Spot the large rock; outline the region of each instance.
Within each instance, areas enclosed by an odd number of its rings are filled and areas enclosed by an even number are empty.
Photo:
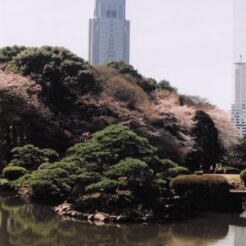
[[[101,212],[99,212],[94,215],[94,220],[97,221],[101,222],[105,222],[109,221],[109,216],[111,215]]]

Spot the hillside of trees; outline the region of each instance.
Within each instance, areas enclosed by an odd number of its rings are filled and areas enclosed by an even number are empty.
[[[229,166],[227,170],[239,173],[246,167],[245,148],[245,141],[241,142],[231,121],[229,114],[212,105],[205,99],[195,96],[182,95],[166,80],[159,81],[143,76],[133,66],[120,62],[114,62],[94,67],[81,58],[61,47],[51,47],[31,48],[14,46],[0,49],[0,167],[1,171],[0,190],[16,190],[35,201],[49,203],[69,201],[75,210],[87,214],[102,211],[106,213],[145,220],[151,219],[157,216],[162,220],[168,216],[178,216],[177,211],[184,209],[182,201],[169,186],[171,180],[180,174],[187,174],[209,169],[219,163]],[[215,177],[210,183],[216,188],[221,184],[224,196],[218,197],[216,205],[220,206],[228,191],[228,184],[224,179]],[[179,191],[180,182],[179,180],[172,186]],[[203,178],[195,177],[196,182],[206,183]],[[184,180],[188,185],[193,182]],[[210,198],[214,199],[213,193]]]
[[[9,150],[16,146],[26,144],[33,144],[40,147],[50,147],[62,153],[72,144],[85,141],[95,132],[113,124],[120,124],[128,127],[140,135],[147,138],[158,150],[159,155],[164,158],[169,158],[188,166],[191,160],[200,163],[211,155],[211,150],[204,145],[213,146],[209,143],[201,143],[199,135],[207,132],[199,133],[199,120],[198,111],[204,112],[203,117],[208,123],[208,132],[210,126],[214,126],[217,130],[211,130],[211,134],[215,134],[219,146],[215,155],[214,162],[228,158],[226,154],[238,141],[238,137],[228,114],[198,97],[182,95],[165,80],[158,82],[151,78],[147,78],[140,74],[133,67],[122,62],[113,62],[97,67],[93,67],[84,60],[64,48],[54,47],[28,48],[15,46],[0,49],[0,61],[2,69],[0,73],[0,115],[1,119],[0,126],[0,156],[1,162],[8,161],[9,155]]]

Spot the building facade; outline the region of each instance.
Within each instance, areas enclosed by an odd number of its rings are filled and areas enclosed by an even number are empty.
[[[102,64],[111,61],[123,61],[129,64],[130,48],[130,22],[126,19],[125,0],[96,0],[95,5],[94,18],[90,19],[89,24],[89,62],[94,65]]]
[[[236,127],[241,137],[242,137],[246,136],[246,63],[245,63],[241,61],[237,63],[235,63],[235,88],[234,103],[232,106],[232,117],[234,124]]]
[[[246,136],[246,77],[246,64],[241,57],[246,57],[246,17],[245,13],[246,9],[246,0],[234,0],[234,29],[233,27],[234,33],[234,62],[235,62],[234,67],[234,103],[232,106],[232,118],[235,126],[240,136],[242,137]],[[238,59],[240,56],[240,60]]]

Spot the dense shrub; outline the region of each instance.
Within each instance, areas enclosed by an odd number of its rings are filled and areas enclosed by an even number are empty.
[[[151,78],[144,78],[138,82],[138,85],[143,88],[146,92],[151,92],[155,90],[156,88],[157,90],[157,83],[155,79]]]
[[[14,60],[12,59],[18,55],[18,54],[26,49],[26,47],[22,46],[10,46],[12,47],[6,46],[8,47],[1,48],[0,51],[0,63],[4,63]]]
[[[179,176],[171,181],[170,187],[180,196],[185,200],[186,205],[192,212],[196,211],[209,212],[207,211],[216,212],[220,212],[241,211],[241,198],[237,196],[231,196],[229,191],[230,189],[230,185],[227,181],[226,178],[220,175],[203,175],[197,175]]]
[[[26,169],[22,167],[13,166],[9,166],[3,169],[3,175],[6,179],[11,180],[15,180],[19,178],[27,173],[27,170]]]
[[[40,48],[29,48],[18,54],[6,67],[6,71],[14,72],[18,72],[26,76],[31,76],[31,78],[41,85],[43,101],[51,107],[61,110],[66,111],[72,108],[76,100],[77,96],[82,95],[88,92],[96,92],[100,91],[99,84],[95,79],[91,71],[91,67],[83,59],[78,57],[74,54],[64,48],[44,46]]]
[[[61,200],[65,197],[70,193],[72,189],[71,186],[74,185],[72,178],[70,177],[68,171],[67,173],[64,169],[58,168],[54,169],[43,169],[35,171],[30,175],[26,175],[21,178],[18,182],[18,185],[22,185],[25,184],[29,185],[32,187],[33,197],[31,197],[35,200],[42,201],[57,201]]]
[[[76,179],[76,183],[79,183],[81,185],[88,185],[90,184],[99,182],[102,178],[102,175],[98,174],[100,173],[93,172],[82,172]]]
[[[149,165],[151,169],[157,170],[162,168],[160,161],[157,156],[157,151],[154,147],[149,144],[148,140],[139,136],[128,128],[123,126],[117,125],[111,125],[103,130],[98,132],[93,135],[91,140],[86,143],[77,144],[67,150],[67,155],[75,157],[82,158],[84,162],[84,168],[89,169],[89,171],[94,171],[101,172],[111,166],[128,157],[139,159],[145,162]]]
[[[53,162],[57,161],[59,157],[59,155],[55,150],[49,149],[42,149],[41,151],[43,154],[48,160],[48,161]]]
[[[159,88],[157,89],[165,90],[170,92],[177,93],[177,88],[175,88],[171,86],[169,81],[163,80],[159,82],[157,87]]]
[[[179,166],[176,167],[168,169],[167,173],[168,171],[168,173],[171,177],[175,177],[179,175],[183,175],[182,174],[184,175],[189,174],[189,170],[187,168]]]
[[[126,76],[130,76],[134,78],[139,86],[144,90],[149,93],[156,89],[158,84],[157,83],[154,79],[150,78],[146,78],[139,74],[137,70],[134,69],[132,65],[127,64],[122,61],[114,61],[106,64],[107,66],[116,70],[120,73]]]
[[[246,137],[243,137],[240,141],[238,145],[236,147],[235,145],[235,150],[238,156],[239,160],[238,162],[241,164],[235,164],[238,165],[242,165],[244,166],[243,170],[244,169],[246,168],[246,162],[245,164],[246,159]],[[239,168],[236,166],[235,166],[235,167]],[[241,167],[240,169],[242,170]],[[243,162],[244,164],[242,164]]]
[[[240,176],[245,185],[246,185],[246,169],[242,171],[241,170]]]
[[[176,193],[180,195],[185,195],[186,193],[190,193],[194,195],[201,196],[203,195],[208,196],[212,195],[215,196],[220,194],[224,194],[229,192],[229,185],[227,181],[223,176],[215,175],[184,175],[186,176],[181,176],[177,177],[171,181],[170,186],[175,192]]]
[[[133,66],[128,64],[123,61],[114,61],[110,62],[106,64],[107,66],[116,70],[120,73],[125,75],[129,75],[136,79],[137,81],[142,79],[142,76],[137,72],[139,71],[135,70]]]
[[[146,92],[145,92],[137,85],[133,83],[129,82],[125,79],[118,76],[111,76],[111,77],[105,84],[105,90],[104,90],[107,95],[111,96],[117,100],[126,103],[127,107],[130,109],[134,109],[138,107],[142,108],[141,107],[148,99]]]
[[[58,162],[53,163],[53,164],[46,165],[41,169],[53,170],[57,169],[57,168],[65,170],[65,171],[74,175],[78,175],[85,170],[81,167],[81,163],[75,160],[64,160],[64,159]]]
[[[106,178],[104,178],[99,181],[100,182],[93,183],[89,185],[85,188],[85,191],[89,193],[92,192],[100,191],[109,192],[113,192],[117,190],[115,189],[123,189],[127,186],[126,183],[127,182],[122,181],[114,180]]]
[[[154,171],[149,168],[148,164],[138,159],[127,158],[124,160],[122,160],[118,163],[109,168],[109,170],[105,172],[105,175],[111,178],[115,178],[116,179],[121,177],[126,178],[129,185],[133,187],[139,186],[146,185],[146,183],[150,181],[152,176],[153,176],[153,172]]]
[[[38,168],[38,170],[40,170],[45,169],[50,167],[50,163],[45,163],[41,164]]]
[[[146,163],[137,159],[127,158],[124,160],[122,160],[118,163],[109,168],[109,170],[104,174],[107,176],[115,178],[124,177],[130,178],[134,179],[139,177],[143,178],[147,177],[146,178],[150,175],[152,175],[152,171]]]
[[[161,162],[163,166],[163,168],[164,166],[166,170],[167,169],[174,168],[178,166],[178,164],[169,159],[162,159]]]
[[[224,166],[223,169],[224,173],[227,174],[240,174],[241,171],[239,170],[241,169],[226,166]]]
[[[108,192],[112,192],[119,188],[142,192],[139,199],[145,199],[149,193],[153,195],[153,190],[163,189],[164,181],[164,172],[166,168],[157,156],[155,148],[149,144],[148,140],[139,136],[128,128],[118,125],[112,125],[94,134],[91,139],[87,142],[75,145],[68,150],[67,155],[61,161],[52,163],[43,163],[38,170],[19,179],[17,183],[20,185],[26,184],[31,186],[33,191],[32,195],[35,200],[58,200],[67,197],[71,192],[73,197],[82,195],[86,192],[103,191]],[[156,172],[163,172],[163,175],[156,176]]]
[[[40,165],[46,162],[52,162],[56,161],[59,157],[59,155],[56,151],[49,149],[39,149],[39,148],[32,145],[24,145],[26,146],[17,147],[13,149],[12,149],[11,153],[13,158],[10,162],[12,165],[16,166],[20,166],[29,169],[33,170],[37,169]]]
[[[245,169],[246,169],[246,163],[231,163],[227,164],[228,166],[229,167],[235,168],[241,170],[241,171]]]
[[[211,106],[213,105],[209,104],[208,100],[206,98],[202,98],[197,96],[183,95],[179,95],[178,99],[180,106],[188,105],[189,106],[203,106],[208,105],[206,106]]]

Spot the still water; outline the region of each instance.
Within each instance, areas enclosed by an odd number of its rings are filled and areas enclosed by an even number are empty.
[[[204,214],[190,220],[180,223],[176,223],[165,225],[154,224],[146,225],[100,225],[78,222],[73,222],[62,219],[55,214],[50,207],[30,204],[26,204],[15,197],[11,196],[0,196],[0,246],[112,246],[116,245],[123,246],[127,245],[136,246],[232,246],[246,246],[246,219],[240,218],[239,214]]]

